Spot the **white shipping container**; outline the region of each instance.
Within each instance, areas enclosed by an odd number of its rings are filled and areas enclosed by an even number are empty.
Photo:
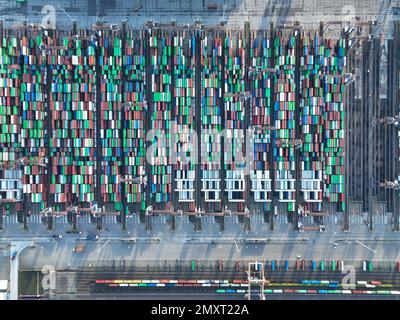
[[[0,280],[0,291],[7,291],[8,289],[8,280]]]

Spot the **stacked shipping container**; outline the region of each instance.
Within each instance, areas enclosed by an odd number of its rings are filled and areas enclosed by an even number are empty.
[[[200,48],[201,70],[196,70],[196,40],[191,33],[179,31],[173,36],[161,33],[150,35],[150,61],[146,61],[145,34],[128,34],[124,48],[119,37],[108,35],[99,39],[99,58],[96,62],[96,41],[85,37],[61,38],[57,33],[50,37],[2,37],[0,56],[0,162],[12,162],[22,156],[30,158],[46,156],[46,136],[50,136],[49,164],[51,200],[57,204],[77,201],[87,203],[94,200],[96,157],[101,157],[101,200],[106,203],[121,204],[119,176],[122,165],[127,179],[146,175],[146,132],[151,129],[165,130],[152,139],[153,157],[150,166],[150,199],[145,198],[145,184],[123,183],[126,202],[144,211],[149,199],[161,205],[170,203],[173,192],[177,191],[178,201],[194,203],[195,167],[191,157],[189,132],[199,120],[202,131],[201,159],[201,191],[210,211],[220,208],[222,182],[230,202],[245,202],[244,160],[238,157],[239,152],[245,155],[245,62],[246,54],[240,32],[224,37],[205,31]],[[255,202],[261,203],[264,211],[268,210],[272,195],[271,170],[275,172],[275,191],[279,201],[288,204],[288,210],[293,212],[295,197],[295,147],[292,140],[302,138],[299,167],[303,200],[314,210],[320,210],[323,197],[344,207],[344,120],[343,103],[345,54],[344,41],[322,40],[317,36],[303,36],[300,40],[300,115],[301,137],[295,137],[295,38],[279,36],[273,40],[262,34],[253,35],[251,39],[249,73],[251,97],[250,125],[256,128],[252,143],[254,164],[250,173],[251,187]],[[29,164],[24,167],[23,184],[31,202],[45,204],[46,168]],[[21,198],[20,185],[21,170],[0,170],[1,198]],[[201,72],[201,115],[195,115],[195,72]],[[221,144],[219,132],[226,127],[227,136],[224,167],[221,169]],[[177,124],[174,144],[170,145],[170,130],[174,120]],[[146,88],[146,63],[150,64],[151,88]],[[101,154],[96,154],[96,130],[100,131]],[[65,49],[42,50],[43,45],[65,45]],[[146,90],[151,90],[152,108],[147,107]],[[177,164],[171,164],[170,148],[177,154]],[[172,190],[172,165],[175,169],[176,189]],[[269,155],[273,151],[274,168],[270,167]],[[150,128],[146,126],[147,109],[150,113]],[[51,121],[51,131],[46,131],[48,115]],[[95,127],[96,116],[100,116],[100,128]],[[272,59],[276,61],[277,73],[273,71]],[[96,80],[99,80],[100,92],[96,92]],[[47,89],[49,113],[45,107]],[[275,121],[271,123],[272,111]],[[98,93],[101,101],[95,100]]]
[[[172,36],[161,34],[158,36],[150,36],[151,69],[152,99],[151,129],[156,130],[154,138],[151,142],[152,146],[151,173],[151,192],[150,197],[157,203],[159,207],[168,207],[171,201],[172,187],[171,179],[172,169],[169,158],[170,154],[170,128],[172,121],[172,103],[171,80]]]
[[[251,94],[253,98],[251,101],[251,124],[254,128],[253,153],[253,170],[250,171],[251,189],[254,195],[254,201],[262,203],[264,212],[269,209],[268,204],[271,200],[271,191],[270,166],[268,156],[272,149],[271,143],[272,141],[272,131],[264,127],[272,127],[271,118],[272,101],[271,98],[271,88],[274,74],[268,71],[267,68],[273,68],[272,61],[272,41],[264,36],[258,36],[253,33],[251,40],[250,56],[249,77],[251,81]]]
[[[1,34],[0,59],[0,162],[5,163],[12,164],[21,156],[21,119],[20,96],[21,79],[20,60],[20,51],[19,42],[16,37],[6,37]],[[0,170],[0,199],[14,199],[18,200],[22,198],[22,189],[21,182],[22,172],[17,166],[15,170]]]
[[[274,87],[275,101],[274,109],[275,115],[275,135],[277,142],[274,148],[274,167],[276,180],[274,189],[278,194],[278,201],[288,203],[288,212],[295,211],[294,205],[295,199],[295,178],[294,174],[295,168],[295,148],[292,143],[295,138],[295,81],[295,37],[291,36],[287,41],[281,36],[274,39],[274,51],[276,63],[279,69]]]
[[[201,157],[201,166],[202,192],[204,196],[205,202],[214,203],[214,208],[216,208],[221,200],[221,178],[220,174],[221,166],[221,143],[219,138],[219,134],[222,128],[222,108],[221,103],[222,93],[221,89],[222,81],[222,46],[223,38],[218,35],[206,35],[201,41],[201,64],[202,68],[201,77],[201,126],[202,130]]]
[[[224,97],[224,103],[225,125],[226,132],[224,166],[226,173],[226,177],[225,184],[229,202],[245,202],[245,189],[246,191],[244,170],[245,162],[244,158],[246,150],[245,151],[244,131],[247,129],[244,124],[245,118],[245,105],[244,101],[245,87],[245,50],[241,33],[234,35],[230,33],[226,36],[224,48],[225,52],[224,56],[225,60]],[[239,204],[239,209],[243,210],[243,205]]]
[[[146,71],[145,38],[139,35],[135,35],[130,33],[125,41],[123,61],[123,72],[125,73],[124,94],[123,101],[128,106],[121,111],[125,113],[125,121],[122,140],[122,144],[124,157],[125,177],[131,179],[141,176],[145,176],[146,162],[146,117],[147,113],[146,90],[145,84],[146,80]],[[136,204],[139,209],[145,210],[145,188],[143,184],[134,184],[131,182],[124,183],[125,191],[125,196],[127,204]]]
[[[51,124],[52,130],[50,144],[50,157],[52,165],[51,171],[52,173],[50,191],[54,198],[54,203],[81,202],[89,202],[94,200],[94,181],[93,177],[95,166],[95,132],[94,128],[95,116],[95,85],[96,81],[95,70],[95,46],[91,43],[87,43],[84,47],[82,42],[86,40],[63,37],[61,44],[67,49],[60,49],[54,54],[48,55],[48,63],[50,67],[50,102]]]
[[[340,209],[344,211],[344,129],[344,118],[343,95],[345,84],[344,69],[346,61],[345,52],[345,39],[339,39],[337,43],[331,39],[325,39],[325,46],[324,69],[324,100],[325,104],[324,121],[324,150],[325,154],[324,163],[324,196],[328,198],[329,202],[339,203]]]
[[[23,156],[28,158],[33,157],[46,157],[45,141],[46,115],[46,79],[47,75],[46,56],[42,55],[35,39],[24,36],[20,39],[21,47],[21,52],[22,80],[20,93],[22,108],[22,119],[21,142]],[[40,203],[43,208],[46,200],[45,194],[46,168],[36,165],[24,165],[23,185],[24,193],[30,194],[30,199],[32,203]]]
[[[103,203],[114,203],[117,207],[121,201],[120,185],[118,179],[120,172],[121,163],[120,158],[122,154],[122,150],[120,133],[121,127],[121,111],[126,107],[122,105],[122,91],[123,87],[122,80],[122,40],[118,37],[105,37],[99,39],[99,64],[101,74],[99,78],[100,84],[100,113],[97,114],[100,118],[101,125],[99,129],[101,142],[101,193]]]
[[[300,190],[303,196],[303,200],[308,204],[310,210],[315,211],[321,211],[322,195],[322,184],[323,144],[323,122],[324,100],[322,80],[322,71],[324,59],[324,49],[323,44],[320,38],[316,35],[313,39],[307,35],[303,35],[300,40],[300,48],[301,52],[300,63],[301,68],[300,73],[300,114],[301,136],[303,143],[300,154],[301,185]]]
[[[194,121],[195,111],[195,87],[196,57],[195,53],[196,47],[195,35],[186,34],[186,32],[179,32],[174,38],[174,53],[173,57],[174,61],[174,101],[176,128],[176,143],[174,147],[177,156],[175,168],[176,172],[176,190],[178,193],[178,201],[183,202],[190,202],[191,209],[194,210],[194,197],[195,165],[196,146],[193,140]]]

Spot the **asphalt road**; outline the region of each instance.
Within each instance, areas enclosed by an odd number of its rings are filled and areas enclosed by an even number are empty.
[[[243,21],[248,19],[254,27],[268,26],[271,20],[278,24],[289,24],[296,19],[306,25],[318,19],[325,20],[341,21],[342,17],[347,15],[345,5],[350,5],[350,11],[354,11],[353,15],[369,18],[376,15],[386,1],[366,0],[362,2],[358,1],[343,0],[318,2],[311,0],[275,1],[257,0],[215,0],[211,2],[218,4],[218,10],[208,10],[201,1],[162,1],[150,0],[144,1],[142,8],[136,9],[138,1],[125,1],[119,0],[114,8],[106,2],[97,9],[95,5],[93,10],[89,10],[86,1],[76,2],[65,0],[54,1],[44,0],[29,0],[26,14],[20,10],[4,7],[0,17],[4,20],[6,26],[10,26],[27,18],[29,22],[41,23],[45,15],[41,11],[44,5],[54,4],[56,24],[58,28],[69,28],[73,20],[78,20],[81,27],[88,27],[96,21],[96,15],[103,16],[103,20],[112,23],[119,23],[123,17],[127,17],[130,24],[141,27],[149,18],[168,24],[174,17],[178,24],[192,23],[196,19],[200,19],[211,26],[217,24],[222,20],[226,20],[227,25],[231,27],[239,26],[243,27]]]
[[[124,260],[128,263],[137,261],[172,260],[178,259],[183,260],[250,260],[257,259],[294,260],[299,256],[305,260],[316,259],[342,259],[350,263],[358,261],[357,266],[361,266],[359,261],[372,259],[380,263],[386,264],[390,261],[400,261],[400,252],[398,248],[399,243],[387,241],[377,242],[367,242],[368,249],[355,241],[345,242],[340,240],[335,248],[333,239],[321,239],[316,243],[309,241],[304,244],[292,242],[286,240],[260,244],[225,242],[210,243],[210,241],[198,242],[188,242],[175,240],[154,242],[144,240],[135,242],[114,239],[109,241],[107,237],[98,241],[77,240],[71,239],[53,240],[49,242],[35,241],[36,247],[25,252],[20,258],[20,267],[25,270],[38,269],[47,264],[52,265],[59,269],[98,266],[105,266],[107,262],[113,260],[120,261]],[[76,253],[72,250],[79,244],[85,244],[86,248],[84,253]]]
[[[240,295],[224,294],[194,294],[189,296],[187,293],[177,294],[165,293],[167,294],[153,293],[139,293],[130,295],[122,294],[114,294],[111,296],[108,294],[96,295],[96,297],[84,295],[75,295],[77,296],[63,295],[56,296],[52,299],[59,300],[91,300],[95,298],[97,300],[174,300],[202,300],[223,301],[246,300],[246,298]],[[349,295],[341,295],[331,294],[327,295],[295,294],[275,294],[273,295],[266,295],[266,300],[400,300],[400,296],[370,295],[357,295],[353,294]]]

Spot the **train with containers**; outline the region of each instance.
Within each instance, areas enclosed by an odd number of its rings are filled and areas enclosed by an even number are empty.
[[[290,223],[309,213],[335,213],[345,211],[344,106],[346,59],[346,39],[328,39],[316,32],[277,30],[262,31],[242,30],[231,31],[221,28],[152,28],[140,30],[101,27],[90,30],[1,30],[0,41],[0,204],[2,212],[36,212],[51,207],[55,211],[64,211],[71,205],[88,208],[97,203],[103,210],[123,214],[143,214],[149,208],[162,212],[176,210],[213,213],[225,211],[264,215],[267,221],[277,215],[285,215]],[[37,159],[42,159],[46,165],[37,163]]]

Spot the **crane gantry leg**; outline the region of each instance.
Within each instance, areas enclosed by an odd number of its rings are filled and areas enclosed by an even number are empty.
[[[265,300],[264,287],[270,283],[269,281],[265,279],[264,268],[264,263],[260,261],[256,261],[252,262],[249,262],[248,267],[248,291],[247,296],[248,300],[251,300],[251,286],[255,286],[259,288],[259,292],[258,297],[259,295],[260,300]]]

